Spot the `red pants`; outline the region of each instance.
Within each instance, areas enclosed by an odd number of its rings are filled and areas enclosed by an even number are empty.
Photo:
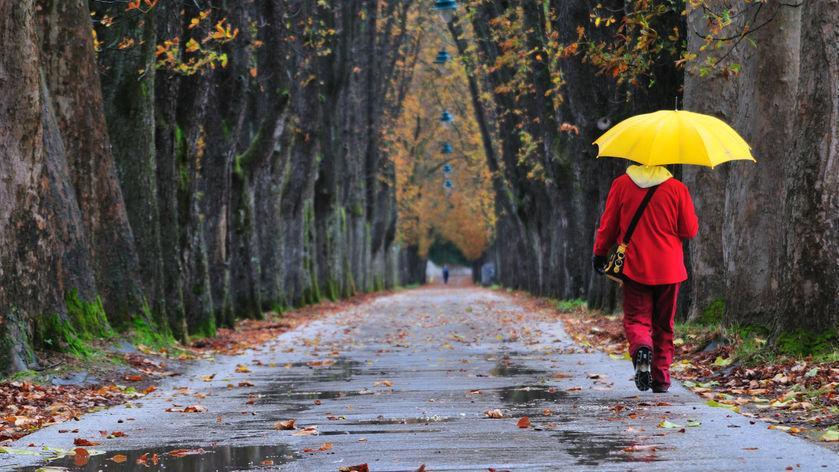
[[[624,297],[624,322],[625,333],[630,346],[630,353],[633,357],[639,347],[648,347],[653,351],[652,374],[653,384],[668,387],[670,383],[669,369],[673,360],[674,349],[673,342],[673,329],[679,286],[681,284],[651,285],[645,285],[630,280],[626,280],[623,287]]]

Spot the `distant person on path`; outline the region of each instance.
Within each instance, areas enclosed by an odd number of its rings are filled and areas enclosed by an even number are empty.
[[[448,265],[444,265],[442,271],[443,278],[444,284],[447,284],[449,279],[449,270],[447,266]]]
[[[648,204],[641,214],[626,250],[623,272],[624,312],[624,327],[635,369],[635,384],[641,392],[650,389],[657,393],[666,392],[670,385],[669,370],[673,360],[673,328],[680,283],[688,279],[684,263],[683,240],[692,238],[698,233],[698,221],[688,188],[663,167],[633,165],[622,175],[613,181],[595,240],[593,262],[594,269],[602,275],[610,249],[618,243],[622,242],[632,219],[650,189],[654,188]]]

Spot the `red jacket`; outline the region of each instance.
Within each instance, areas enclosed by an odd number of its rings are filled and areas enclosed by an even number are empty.
[[[624,274],[634,281],[648,285],[657,285],[677,283],[687,280],[687,272],[684,263],[682,240],[692,238],[698,233],[698,221],[688,189],[684,184],[673,177],[661,183],[651,199],[634,232],[627,250]],[[596,236],[593,254],[601,256],[607,255],[610,249],[621,241],[630,222],[648,189],[637,186],[627,174],[615,179],[608,195],[605,209]]]

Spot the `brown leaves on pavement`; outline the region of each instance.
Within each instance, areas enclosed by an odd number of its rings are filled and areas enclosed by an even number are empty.
[[[333,444],[329,442],[324,442],[319,448],[315,449],[311,448],[307,448],[303,449],[304,454],[305,453],[324,452],[331,450],[333,448]]]
[[[493,410],[488,410],[484,412],[485,416],[489,418],[495,419],[499,419],[504,417],[503,412],[499,409],[491,409]]]
[[[274,423],[274,425],[275,429],[280,430],[294,430],[296,421],[297,420],[291,419],[290,420],[278,421]]]
[[[531,422],[529,418],[530,417],[524,416],[519,419],[517,423],[517,427],[522,429],[526,429],[530,427],[531,426]]]
[[[778,425],[773,428],[793,434],[808,433],[809,438],[827,442],[839,436],[839,361],[817,363],[810,360],[780,357],[773,362],[765,362],[758,365],[738,365],[734,356],[736,345],[743,340],[735,338],[729,343],[712,343],[714,333],[689,332],[675,340],[676,352],[671,374],[687,387],[704,398],[709,406],[723,408]],[[522,295],[518,301],[529,305],[535,310],[549,311],[562,319],[566,330],[586,351],[594,348],[607,352],[614,359],[628,359],[621,317],[597,315],[583,310],[559,313],[545,301]],[[596,382],[604,380],[590,376]],[[575,387],[566,391],[579,390]]]
[[[90,456],[89,452],[83,448],[79,447],[74,449],[74,465],[77,467],[82,467],[86,466],[89,460]]]
[[[370,472],[369,465],[365,463],[359,465],[338,467],[338,472]]]
[[[315,435],[319,434],[319,432],[317,426],[307,426],[291,434],[297,436],[304,436]]]
[[[96,442],[88,440],[84,438],[75,438],[73,442],[74,446],[90,447],[95,446],[101,444],[98,442]]]
[[[165,411],[168,412],[194,413],[201,413],[209,411],[204,405],[192,405],[184,407],[171,407],[166,409]]]

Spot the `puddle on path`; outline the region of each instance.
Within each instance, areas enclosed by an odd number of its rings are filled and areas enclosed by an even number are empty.
[[[566,453],[577,459],[576,465],[595,466],[605,462],[614,463],[649,462],[661,460],[654,452],[646,453],[628,453],[623,450],[634,443],[629,438],[614,434],[600,434],[588,432],[568,430],[570,431],[556,431],[551,435],[560,439]]]
[[[322,431],[318,434],[322,436],[349,435],[360,435],[391,434],[406,434],[429,433],[438,433],[443,430],[437,429],[428,429],[413,428],[409,429],[403,429],[359,430]]]
[[[521,375],[524,376],[533,376],[546,373],[542,370],[528,368],[513,364],[507,363],[498,363],[494,368],[489,371],[489,374],[494,377],[512,377]]]
[[[260,392],[261,398],[273,399],[296,400],[333,400],[348,397],[358,396],[362,394],[357,391],[347,390],[348,391],[335,390],[313,391],[297,391],[287,385],[280,385],[275,387],[271,386],[267,391]]]
[[[207,453],[177,457],[169,456],[167,452],[179,449],[199,449],[195,447],[175,447],[120,451],[109,451],[103,455],[91,456],[87,465],[80,467],[74,466],[74,458],[69,456],[49,462],[45,465],[53,470],[131,471],[165,470],[170,472],[225,471],[258,469],[290,462],[296,458],[292,450],[282,444],[273,446],[219,446],[202,448]],[[138,459],[148,452],[148,466],[136,463]],[[124,455],[127,459],[120,464],[110,459],[119,454]],[[154,453],[158,454],[159,461],[157,465],[152,464],[151,458]],[[33,467],[23,470],[36,471],[40,467]]]
[[[313,361],[289,363],[291,368],[307,368],[306,373],[299,376],[305,378],[308,381],[317,381],[321,382],[336,381],[348,381],[355,375],[362,373],[361,362],[340,357],[336,358],[319,359]],[[326,362],[328,365],[312,365],[313,362]],[[294,377],[298,376],[294,371],[289,371],[289,376]]]
[[[432,417],[406,418],[389,418],[379,417],[375,419],[367,420],[361,420],[353,422],[350,424],[363,425],[396,425],[419,424],[424,424],[450,422],[454,418],[438,416],[434,416]]]
[[[507,404],[514,406],[533,406],[539,402],[556,402],[566,397],[568,393],[555,387],[539,386],[515,386],[513,387],[507,387],[499,389],[501,400]]]

